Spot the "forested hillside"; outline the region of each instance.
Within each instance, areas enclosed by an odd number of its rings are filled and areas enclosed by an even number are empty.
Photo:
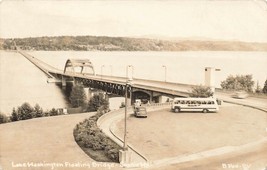
[[[211,51],[267,51],[267,43],[253,43],[233,41],[215,41],[185,40],[171,41],[154,39],[140,38],[114,37],[96,36],[61,36],[57,37],[40,37],[32,38],[0,39],[0,49],[9,50],[14,48],[14,41],[21,49],[28,50],[33,50],[56,51],[62,50],[66,51],[70,50],[83,51],[200,51],[204,50]]]

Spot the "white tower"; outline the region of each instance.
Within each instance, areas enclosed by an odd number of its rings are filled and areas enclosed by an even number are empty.
[[[205,70],[205,86],[210,87],[213,93],[214,91],[215,93],[215,71],[220,71],[220,69],[216,69],[212,67],[206,67]]]

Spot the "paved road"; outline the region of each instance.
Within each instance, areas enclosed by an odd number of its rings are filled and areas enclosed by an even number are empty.
[[[264,112],[250,108],[229,104],[224,104],[221,108],[219,114],[210,114],[206,115],[194,113],[174,114],[170,113],[169,109],[157,111],[158,112],[149,113],[148,119],[140,119],[132,118],[128,120],[129,142],[143,154],[148,158],[152,168],[163,167],[172,167],[171,164],[176,164],[175,168],[180,170],[180,166],[178,163],[182,164],[184,162],[193,160],[197,162],[202,159],[209,157],[207,162],[212,163],[213,157],[228,153],[234,153],[241,150],[247,150],[247,148],[253,146],[252,148],[267,142],[267,131],[265,130],[266,126],[267,116]],[[122,137],[121,129],[123,126],[123,122],[116,123],[115,133]],[[177,135],[176,135],[165,129],[172,129]],[[161,115],[165,115],[163,120]],[[188,131],[191,135],[186,135]],[[191,168],[190,164],[186,164]],[[255,163],[260,165],[259,162]],[[151,124],[148,122],[154,122]],[[138,134],[137,136],[133,134]]]
[[[94,114],[95,113],[85,113],[83,114],[63,115],[59,116],[40,118],[4,124],[0,124],[0,165],[3,170],[22,169],[33,169],[44,170],[48,169],[51,170],[51,166],[42,167],[36,168],[32,167],[22,168],[15,168],[14,166],[19,164],[26,163],[58,163],[59,165],[63,164],[63,167],[56,167],[53,169],[88,169],[88,165],[93,166],[103,166],[106,164],[96,163],[92,159],[83,152],[74,140],[73,133],[73,129],[77,123]],[[88,164],[84,168],[78,167],[70,167],[70,164],[76,164],[83,163]],[[94,169],[106,169],[102,167]],[[111,165],[118,166],[118,164]]]
[[[124,109],[120,109],[122,110],[115,111],[108,113],[98,120],[98,125],[106,135],[122,147],[123,147],[123,140],[114,136],[111,130],[110,129],[111,124],[115,121],[119,119],[120,120],[124,118]],[[146,163],[146,159],[140,155],[138,155],[138,152],[137,152],[130,147],[128,148],[131,152],[131,163],[132,165],[129,164],[128,166],[138,167],[142,164],[144,164]],[[128,109],[128,114],[132,113],[132,109]]]
[[[153,168],[153,170],[178,170],[176,169],[183,170],[266,170],[267,168],[267,142],[264,143],[256,146],[254,146],[250,147],[244,150],[237,152],[221,155],[210,158],[205,158],[197,161],[193,161],[184,163],[170,165],[162,167]]]
[[[124,119],[124,109],[122,109],[120,110],[111,112],[100,118],[97,123],[101,130],[102,129],[104,133],[108,136],[114,141],[121,146],[123,146],[123,138],[120,136],[116,134],[114,129],[116,125],[115,124],[119,121],[123,119]],[[126,166],[131,167],[144,167],[148,166],[147,159],[147,158],[139,154],[142,154],[143,153],[139,151],[141,150],[138,150],[129,143],[128,142],[129,149],[132,153],[131,159],[131,163]],[[167,104],[158,104],[160,105],[154,104],[156,105],[151,105],[147,107],[148,112],[149,111],[158,110],[167,107],[171,107]],[[132,108],[129,108],[127,114],[127,118],[128,120],[130,116],[133,112]]]

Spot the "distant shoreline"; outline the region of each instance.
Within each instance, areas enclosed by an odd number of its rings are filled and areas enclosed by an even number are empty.
[[[40,37],[30,38],[0,39],[0,50],[15,50],[15,44],[23,50],[44,51],[267,51],[267,43],[251,42],[230,41],[210,40],[163,40],[159,39],[137,38],[120,37],[90,36],[60,36],[56,37]]]

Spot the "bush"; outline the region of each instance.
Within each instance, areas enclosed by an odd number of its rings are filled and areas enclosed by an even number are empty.
[[[253,87],[255,82],[252,79],[252,75],[239,75],[233,76],[231,75],[227,77],[227,79],[221,82],[221,86],[223,89],[232,90],[243,90],[248,92],[252,92],[253,91]]]
[[[0,124],[9,122],[10,121],[8,116],[7,116],[4,114],[0,113]]]
[[[17,110],[18,120],[25,120],[30,119],[34,117],[34,110],[30,105],[30,104],[26,102],[24,103],[19,107],[18,108]]]
[[[100,151],[104,151],[106,156],[111,160],[115,162],[119,162],[119,151],[121,148],[114,142],[103,133],[98,127],[96,121],[97,123],[98,118],[102,116],[105,112],[106,111],[103,107],[98,110],[97,114],[89,118],[84,120],[84,121],[77,124],[74,130],[74,135],[76,142],[82,145],[83,147],[90,148],[95,151],[99,150]]]
[[[197,86],[192,89],[192,94],[191,92],[190,97],[196,97],[205,98],[213,96],[213,93],[210,87],[201,86]]]
[[[120,103],[122,104],[118,107],[121,108],[125,108],[125,103],[123,102]]]
[[[52,108],[49,112],[50,117],[51,116],[55,116],[59,115],[59,112],[54,108]]]
[[[101,93],[97,94],[99,95],[93,95],[95,96],[91,97],[89,101],[87,110],[90,111],[96,111],[100,109],[101,106],[101,110],[109,110],[109,103],[107,99],[105,99],[103,94]]]

